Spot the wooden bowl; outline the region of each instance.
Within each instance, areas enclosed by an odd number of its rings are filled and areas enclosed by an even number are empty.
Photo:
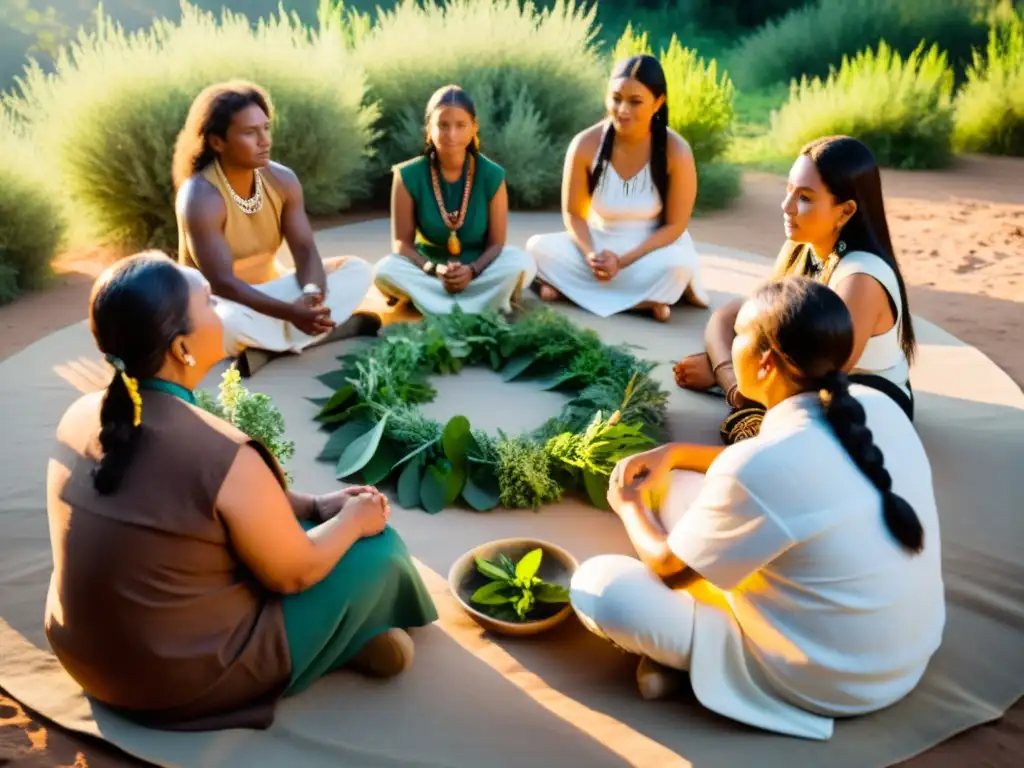
[[[475,556],[490,561],[502,553],[515,562],[532,549],[540,548],[544,553],[537,576],[547,582],[569,588],[571,579],[579,565],[576,559],[564,549],[550,542],[528,538],[507,538],[482,544],[461,555],[450,569],[448,577],[449,588],[465,612],[482,627],[491,633],[513,636],[528,636],[544,632],[563,622],[574,611],[569,603],[559,604],[538,603],[526,621],[519,622],[507,621],[492,617],[480,611],[470,603],[470,598],[478,588],[488,583],[489,579],[476,569]]]

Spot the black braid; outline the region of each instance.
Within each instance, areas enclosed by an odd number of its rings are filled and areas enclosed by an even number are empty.
[[[884,521],[891,534],[901,545],[912,552],[919,553],[923,547],[923,529],[915,511],[908,502],[892,491],[892,479],[885,467],[883,454],[874,443],[872,434],[866,423],[866,414],[861,404],[850,394],[848,377],[842,372],[833,372],[822,377],[820,385],[825,416],[836,436],[851,458],[882,495]]]
[[[651,141],[651,153],[650,164],[652,179],[662,201],[662,210],[660,221],[664,224],[667,206],[668,184],[668,135],[669,115],[666,101],[653,117],[651,127],[652,136]]]
[[[608,164],[610,163],[614,146],[615,134],[615,127],[609,123],[603,136],[593,169],[588,171],[588,182],[589,194],[592,195],[597,188]]]
[[[650,167],[652,180],[663,202],[660,220],[664,223],[667,205],[668,183],[668,165],[667,152],[668,130],[668,107],[664,104],[652,118],[651,127]],[[593,169],[588,172],[588,190],[590,195],[594,194],[607,167],[611,160],[615,139],[615,130],[613,125],[609,124],[603,136]]]
[[[139,430],[134,425],[134,404],[121,373],[115,372],[104,397],[100,413],[101,428],[99,439],[104,454],[93,472],[93,482],[95,490],[102,495],[114,494],[120,485],[126,470],[134,454],[134,449]]]
[[[192,326],[189,311],[192,279],[168,257],[160,252],[143,252],[118,263],[97,279],[90,302],[90,317],[93,335],[100,350],[115,369],[101,405],[99,441],[103,454],[93,472],[93,486],[99,494],[113,494],[118,490],[136,449],[141,429],[135,426],[135,406],[124,375],[139,380],[155,376],[163,366],[169,349],[176,338],[189,334]]]

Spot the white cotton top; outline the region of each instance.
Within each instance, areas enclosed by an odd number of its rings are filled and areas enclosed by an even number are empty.
[[[865,274],[871,276],[883,287],[896,310],[896,320],[892,328],[881,334],[870,337],[854,367],[854,372],[873,374],[887,379],[903,389],[908,395],[909,365],[901,345],[900,332],[902,325],[903,299],[895,272],[882,258],[875,254],[863,251],[854,251],[843,255],[827,283],[834,291],[842,281],[854,274]]]
[[[918,435],[902,410],[887,395],[857,384],[850,390],[866,409],[867,421],[893,480],[894,491],[913,506],[924,528],[924,550],[916,556],[905,551],[889,533],[882,518],[881,495],[847,455],[823,417],[816,393],[797,395],[769,410],[757,436],[728,447],[710,467],[701,491],[669,533],[671,551],[725,594],[732,616],[722,620],[723,610],[701,605],[695,620],[692,672],[695,693],[705,706],[750,725],[811,738],[830,738],[833,717],[863,714],[889,706],[907,695],[919,682],[942,637],[945,619],[939,526],[930,465]]]

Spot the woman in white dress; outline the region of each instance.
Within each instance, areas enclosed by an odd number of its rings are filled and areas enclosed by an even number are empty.
[[[759,435],[727,448],[671,444],[620,462],[610,480],[609,501],[622,520],[640,558],[605,554],[582,563],[571,583],[571,602],[587,627],[641,658],[637,680],[645,698],[666,696],[679,685],[686,670],[698,701],[717,713],[758,728],[813,739],[829,739],[835,718],[867,714],[894,704],[914,690],[941,641],[945,617],[939,526],[929,461],[909,419],[891,398],[872,388],[850,384],[841,370],[854,344],[855,328],[843,301],[828,288],[801,276],[767,284],[738,312],[733,358],[742,393],[769,406]]]
[[[657,320],[668,321],[672,307],[684,297],[696,306],[707,307],[709,302],[700,282],[699,259],[687,229],[697,192],[697,178],[693,155],[685,140],[669,128],[665,75],[656,57],[638,54],[617,64],[610,79],[607,98],[608,118],[577,135],[570,144],[564,166],[562,193],[565,232],[534,236],[527,242],[527,251],[536,259],[541,298],[550,302],[562,296],[595,315],[606,317],[629,310],[650,311]]]
[[[504,169],[480,152],[475,105],[466,91],[451,84],[436,91],[426,107],[426,152],[394,168],[391,214],[393,253],[380,261],[375,269],[375,283],[380,291],[397,302],[411,301],[422,314],[447,314],[457,306],[465,313],[480,313],[490,310],[510,312],[521,290],[532,282],[536,273],[533,261],[523,250],[507,245],[508,199]]]
[[[856,139],[840,136],[821,138],[805,146],[790,171],[782,212],[787,241],[776,262],[773,278],[801,274],[828,285],[842,297],[852,314],[855,329],[853,351],[843,367],[853,380],[887,393],[913,420],[913,396],[908,373],[914,357],[916,342],[904,281],[894,251],[885,214],[879,166],[869,148]],[[765,408],[740,396],[730,360],[735,318],[743,299],[737,299],[717,309],[709,322],[705,336],[705,350],[680,360],[675,369],[677,383],[684,388],[703,391],[718,386],[736,410],[723,427],[723,437],[728,443],[755,433]]]

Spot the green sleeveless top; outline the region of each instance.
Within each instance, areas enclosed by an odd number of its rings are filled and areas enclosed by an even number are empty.
[[[438,208],[433,189],[429,161],[426,156],[419,156],[394,167],[413,200],[417,231],[416,246],[421,255],[432,261],[446,263],[453,258],[446,249],[449,231]],[[489,205],[505,178],[504,169],[483,155],[477,154],[476,173],[463,226],[456,232],[463,249],[458,259],[465,264],[471,263],[482,254],[487,242]],[[452,184],[441,177],[442,196],[447,211],[457,211],[461,205],[466,173],[465,169],[462,178]]]

